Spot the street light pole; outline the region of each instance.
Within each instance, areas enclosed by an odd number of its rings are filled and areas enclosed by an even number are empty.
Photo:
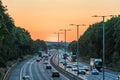
[[[69,24],[72,26],[77,26],[77,55],[76,53],[77,59],[77,63],[78,67],[77,67],[79,71],[79,65],[78,60],[79,48],[79,26],[85,26],[85,24],[80,25],[74,24]]]
[[[76,57],[77,55],[77,60],[78,70],[79,72],[79,65],[78,60],[79,48],[79,25],[75,25],[77,26],[77,53]],[[78,71],[77,74],[78,76]]]
[[[104,20],[105,16],[102,16],[103,19],[103,80],[105,80],[105,75],[104,74],[105,74],[104,70],[105,58],[105,33],[104,24]]]
[[[104,23],[105,17],[111,16],[115,16],[113,15],[102,16],[98,16],[96,15],[91,17],[102,17],[102,21],[104,21],[102,23],[103,35],[102,34],[103,38],[103,56],[102,54],[103,60],[102,58],[103,61],[103,65],[102,63],[103,67],[102,65],[103,71],[103,80],[105,80],[105,73],[104,69],[105,65],[105,31],[104,26],[105,28],[105,21]]]
[[[66,52],[66,32],[71,30],[69,29],[60,29],[60,31],[64,31],[64,35],[65,43],[65,54]]]
[[[64,30],[65,34],[65,54],[66,52],[66,29]]]
[[[105,25],[104,24],[104,20],[106,16],[95,16],[97,15],[93,16],[94,17],[102,17],[102,21],[103,21],[102,23],[103,35],[102,34],[103,38],[103,56],[102,54],[103,60],[102,58],[103,61],[103,65],[102,63],[103,67],[102,65],[103,71],[103,80],[105,80],[105,75],[104,72],[105,74],[104,69],[105,64],[104,66],[105,62],[105,34],[104,27]]]
[[[66,53],[66,32],[71,30],[69,29],[60,29],[60,31],[64,31],[64,35],[65,43],[65,55]],[[66,57],[65,59],[65,65],[66,63]],[[65,66],[65,71],[66,69],[66,64]]]
[[[59,32],[57,33],[53,33],[56,34],[57,34],[58,38],[58,43],[57,47],[58,55],[58,67],[59,65],[59,34],[63,34]]]

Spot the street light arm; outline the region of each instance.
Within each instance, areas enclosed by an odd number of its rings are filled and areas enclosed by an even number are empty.
[[[71,31],[71,29],[60,29],[60,31]]]
[[[114,17],[118,15],[109,15],[101,16],[95,15],[91,17]]]
[[[94,17],[99,17],[97,15],[93,15],[95,16],[91,16]]]
[[[87,26],[85,24],[77,25],[79,24],[70,24],[68,25],[75,26]]]
[[[68,24],[72,26],[77,25],[75,24]]]

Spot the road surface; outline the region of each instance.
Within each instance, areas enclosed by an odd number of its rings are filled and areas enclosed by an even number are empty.
[[[52,78],[51,75],[52,75],[52,71],[56,71],[55,70],[52,66],[52,69],[50,70],[46,69],[46,64],[44,64],[44,59],[43,59],[39,62],[36,61],[37,57],[34,57],[26,61],[22,62],[13,69],[10,75],[9,80],[22,80],[22,77],[26,75],[29,75],[30,76],[32,80],[70,80],[64,76],[65,75],[60,74],[60,77],[57,78],[56,76],[56,78]]]
[[[101,72],[99,72],[99,75],[93,75],[92,76],[91,71],[88,71],[86,75],[79,75],[79,77],[85,80],[103,80],[103,73]],[[119,80],[117,79],[118,75],[119,74],[108,72],[110,71],[105,70],[105,80]],[[64,51],[60,50],[59,53],[59,55],[57,55],[56,60],[58,63],[58,60],[63,60],[64,61],[63,57],[62,59],[63,53],[66,53]],[[68,68],[66,68],[66,72],[67,71],[75,75],[77,75],[77,72],[76,71],[72,71],[72,69]],[[79,62],[79,67],[87,66],[91,66],[83,62]],[[63,68],[64,69],[65,69],[65,65],[64,67],[62,63],[59,63],[59,66]],[[69,61],[71,60],[65,60],[68,62],[72,64],[73,63]]]

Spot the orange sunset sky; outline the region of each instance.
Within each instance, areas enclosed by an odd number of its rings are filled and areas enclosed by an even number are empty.
[[[88,27],[89,25],[102,20],[102,18],[94,18],[90,16],[97,15],[118,15],[120,12],[120,0],[2,0],[4,6],[7,5],[8,12],[14,20],[15,21],[15,25],[20,27],[24,28],[29,31],[32,38],[33,40],[38,39],[48,41],[57,41],[58,39],[57,34],[53,34],[61,29],[71,29],[71,31],[67,31],[67,35],[66,40],[70,42],[74,40],[76,40],[76,28],[77,27],[68,25],[73,23],[76,24],[86,24],[86,26],[81,26],[79,29],[79,35],[81,36]],[[60,41],[64,41],[64,34],[60,34]]]

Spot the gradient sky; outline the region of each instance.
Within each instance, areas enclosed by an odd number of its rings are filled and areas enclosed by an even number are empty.
[[[57,41],[57,34],[53,34],[61,29],[71,29],[71,31],[67,31],[67,35],[66,39],[70,42],[71,41],[76,40],[76,28],[77,27],[68,25],[73,23],[76,24],[86,24],[86,26],[81,26],[79,30],[80,36],[81,36],[88,27],[89,25],[102,20],[101,18],[94,18],[90,16],[97,15],[118,15],[120,12],[120,0],[2,0],[5,6],[6,4],[7,6],[8,12],[14,20],[15,21],[15,25],[20,27],[24,28],[29,31],[32,38],[33,39],[39,39],[47,41]],[[64,41],[64,34],[60,34],[60,41]]]

